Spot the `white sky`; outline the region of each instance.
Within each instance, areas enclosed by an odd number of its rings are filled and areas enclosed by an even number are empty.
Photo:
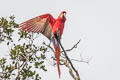
[[[19,23],[27,20],[45,13],[50,13],[55,17],[57,17],[59,13],[63,10],[67,10],[67,20],[65,26],[64,33],[62,37],[62,42],[65,48],[69,48],[74,44],[80,39],[82,39],[81,43],[79,44],[77,49],[72,51],[69,56],[73,58],[79,59],[79,54],[82,53],[85,58],[91,56],[92,56],[92,61],[91,59],[90,65],[87,65],[82,63],[74,62],[74,64],[78,71],[82,79],[83,80],[120,80],[120,27],[120,1],[118,0],[0,0],[0,16],[6,17],[14,14],[16,18],[16,22]],[[49,66],[48,69],[49,69],[47,73],[43,73],[42,76],[43,80],[58,80],[58,75],[57,68],[53,67],[54,66]],[[68,74],[67,70],[63,69],[63,67],[61,67],[61,80],[72,80],[72,79]]]

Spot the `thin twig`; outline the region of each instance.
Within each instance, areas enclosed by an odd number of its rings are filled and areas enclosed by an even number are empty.
[[[89,64],[89,61],[80,60],[72,59],[70,60],[73,61],[81,62]]]
[[[77,48],[77,46],[80,42],[82,40],[79,40],[72,48],[65,50],[66,52],[69,51],[74,50],[72,49]],[[60,51],[63,52],[65,51]]]
[[[47,45],[44,41],[43,43],[44,45],[51,49],[53,53],[55,53],[54,49],[49,45]]]

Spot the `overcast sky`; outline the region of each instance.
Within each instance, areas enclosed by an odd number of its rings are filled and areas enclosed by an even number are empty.
[[[78,71],[82,79],[83,80],[120,80],[120,1],[118,0],[0,0],[0,16],[7,17],[8,17],[14,14],[16,18],[16,22],[19,23],[40,15],[46,13],[51,13],[56,19],[57,17],[61,11],[65,10],[67,13],[67,20],[65,26],[64,32],[62,38],[62,42],[65,48],[67,49],[71,47],[80,39],[82,40],[80,44],[79,43],[78,48],[69,53],[69,57],[78,59],[80,58],[79,54],[82,53],[84,57],[84,58],[91,57],[92,55],[92,60],[90,61],[90,65],[89,65],[82,63],[74,62],[74,64]],[[43,80],[58,80],[58,75],[57,68],[49,65],[48,69],[49,69],[47,73],[42,74],[43,78]],[[61,80],[72,80],[72,79],[68,74],[68,70],[64,69],[64,67],[61,67]]]

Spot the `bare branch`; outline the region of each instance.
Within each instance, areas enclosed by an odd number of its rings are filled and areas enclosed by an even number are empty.
[[[68,51],[74,50],[73,49],[78,47],[76,46],[80,43],[81,39],[71,48],[66,50],[65,49],[66,53]],[[64,51],[60,51],[63,52],[64,52]]]
[[[89,64],[89,61],[80,60],[72,59],[70,60],[73,61],[81,62]]]
[[[77,76],[76,80],[80,80],[80,78],[78,72],[73,65],[71,61],[67,55],[67,54],[63,46],[62,45],[60,40],[58,40],[61,47],[63,51],[66,58],[70,64],[72,68],[76,74]]]
[[[80,43],[81,39],[74,45],[73,46],[73,47],[69,49],[65,50],[66,52],[69,51],[73,50],[73,49],[78,47],[76,46]],[[46,44],[45,42],[42,43],[53,51],[51,52],[54,52],[54,50],[51,46]],[[61,53],[64,52],[64,51],[61,51]]]

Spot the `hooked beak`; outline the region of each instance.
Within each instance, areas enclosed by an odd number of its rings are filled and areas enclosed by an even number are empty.
[[[66,13],[63,13],[63,14],[66,19]]]

